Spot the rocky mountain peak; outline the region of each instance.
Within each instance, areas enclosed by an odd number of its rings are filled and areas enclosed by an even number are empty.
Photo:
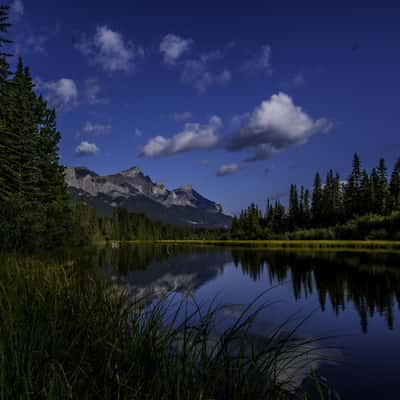
[[[135,166],[134,166],[130,168],[119,173],[124,176],[133,178],[138,176],[139,175],[143,175],[143,173],[139,167]]]
[[[186,192],[192,192],[193,190],[193,188],[191,184],[186,184],[181,186],[176,190],[180,190]]]
[[[232,218],[223,214],[222,208],[219,204],[207,199],[194,190],[191,184],[187,184],[171,191],[159,182],[155,183],[149,176],[144,175],[140,168],[135,166],[126,170],[109,175],[101,176],[85,167],[67,167],[65,171],[65,179],[70,192],[77,198],[85,199],[98,208],[111,213],[112,208],[119,207],[127,208],[130,212],[143,212],[151,217],[181,224],[201,226],[228,226]]]

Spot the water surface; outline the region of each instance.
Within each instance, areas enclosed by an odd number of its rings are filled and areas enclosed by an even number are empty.
[[[132,296],[145,297],[149,304],[163,298],[172,292],[183,298],[191,296],[204,305],[213,301],[226,305],[233,318],[240,314],[241,306],[249,303],[259,294],[271,288],[265,295],[273,304],[264,311],[256,327],[261,334],[293,314],[293,325],[302,318],[313,314],[300,328],[301,334],[307,337],[333,337],[323,342],[327,347],[333,345],[340,348],[340,363],[327,363],[319,365],[319,371],[340,394],[345,399],[398,399],[398,379],[400,368],[400,256],[395,254],[336,252],[300,253],[245,249],[236,249],[205,247],[159,246],[142,245],[138,246],[123,246],[117,249],[103,248],[87,256],[86,263],[99,265],[107,278],[128,289]],[[221,325],[227,321],[221,319]]]

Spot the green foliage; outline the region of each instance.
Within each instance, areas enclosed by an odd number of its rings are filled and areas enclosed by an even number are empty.
[[[0,248],[7,249],[34,251],[62,246],[70,236],[72,229],[72,210],[64,182],[63,167],[59,166],[58,147],[61,134],[57,131],[55,112],[47,107],[46,102],[34,92],[34,85],[28,68],[24,66],[22,59],[18,60],[17,69],[12,75],[7,62],[8,54],[1,49],[10,42],[0,36],[0,207]],[[6,7],[0,7],[0,34],[5,33],[8,27]]]
[[[400,206],[400,159],[395,165],[391,174],[390,183],[387,178],[388,173],[385,160],[381,158],[377,167],[373,168],[370,175],[365,169],[361,171],[361,162],[358,155],[354,154],[351,174],[346,182],[341,182],[339,174],[329,170],[323,184],[319,172],[315,175],[312,193],[311,208],[309,202],[309,191],[301,185],[300,192],[295,184],[290,186],[288,207],[286,208],[277,200],[273,206],[268,199],[266,214],[260,213],[254,204],[234,219],[231,230],[231,239],[247,239],[251,240],[262,239],[317,239],[321,240],[344,239],[383,239],[398,240],[400,236],[399,214]]]
[[[151,220],[145,214],[139,214],[129,213],[126,209],[120,208],[115,209],[112,217],[102,216],[98,216],[95,209],[82,202],[77,202],[73,208],[73,231],[69,239],[69,243],[75,245],[84,245],[91,242],[98,242],[111,240],[118,241],[146,241],[167,240],[200,239],[213,239],[226,237],[228,232],[221,230],[191,229],[168,224],[164,222]]]

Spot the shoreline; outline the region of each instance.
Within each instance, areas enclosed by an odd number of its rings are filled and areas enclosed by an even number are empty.
[[[372,240],[146,240],[118,241],[110,240],[104,243],[111,244],[145,244],[176,245],[211,246],[232,247],[236,247],[269,250],[280,250],[303,251],[309,250],[316,251],[383,251],[400,252],[400,241]]]

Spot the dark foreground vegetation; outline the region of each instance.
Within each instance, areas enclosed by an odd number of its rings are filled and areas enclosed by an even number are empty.
[[[213,332],[216,309],[201,310],[197,307],[193,313],[184,313],[184,319],[179,319],[179,310],[184,312],[185,303],[167,318],[169,309],[165,302],[145,313],[139,302],[130,304],[125,293],[91,273],[73,270],[71,266],[62,268],[53,262],[17,258],[8,256],[0,259],[0,399],[22,399],[35,398],[58,399],[70,398],[91,399],[275,399],[308,398],[297,385],[312,372],[312,366],[324,357],[318,352],[318,341],[298,338],[295,331],[283,325],[272,331],[263,342],[256,345],[250,339],[249,330],[259,310],[246,309],[231,328],[216,336]],[[323,389],[316,383],[318,391]]]

